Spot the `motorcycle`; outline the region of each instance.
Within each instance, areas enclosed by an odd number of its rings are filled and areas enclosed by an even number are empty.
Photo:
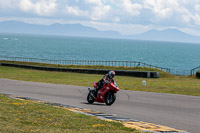
[[[116,98],[116,94],[119,90],[119,87],[118,87],[116,82],[113,83],[113,82],[105,84],[104,84],[102,88],[98,90],[96,97],[95,94],[95,90],[90,88],[88,88],[89,92],[87,98],[88,103],[92,104],[93,102],[106,103],[106,105],[111,105],[115,102]],[[97,83],[94,82],[94,88],[96,88],[97,87]]]

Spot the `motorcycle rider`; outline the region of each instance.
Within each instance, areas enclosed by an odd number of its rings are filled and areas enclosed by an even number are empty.
[[[97,86],[98,87],[94,88],[94,96],[97,97],[97,93],[99,89],[103,87],[104,84],[110,84],[111,82],[115,83],[114,82],[115,71],[110,71],[106,74],[105,74],[103,78],[97,82]]]

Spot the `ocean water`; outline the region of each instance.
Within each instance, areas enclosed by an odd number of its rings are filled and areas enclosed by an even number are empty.
[[[49,36],[31,35],[4,34],[0,34],[0,56],[17,57],[38,58],[45,59],[68,60],[92,60],[115,61],[135,61],[142,62],[157,66],[173,69],[186,70],[190,70],[200,65],[200,44],[185,43],[167,42],[145,41],[119,39],[88,38],[80,37]]]

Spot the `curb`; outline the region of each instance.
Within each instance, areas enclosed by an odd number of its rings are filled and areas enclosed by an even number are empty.
[[[37,99],[26,97],[16,96],[9,94],[2,94],[10,98],[22,100],[29,100],[34,101],[39,103],[43,103],[47,105],[51,105],[55,107],[63,108],[74,112],[91,116],[94,116],[100,119],[108,121],[113,121],[122,123],[125,127],[131,128],[145,132],[162,133],[191,133],[183,130],[179,130],[177,129],[151,123],[149,123],[137,120],[128,118],[119,117],[116,115],[111,114],[107,114],[97,111],[95,111],[83,108],[73,106],[64,104],[56,103],[45,101],[44,101]]]

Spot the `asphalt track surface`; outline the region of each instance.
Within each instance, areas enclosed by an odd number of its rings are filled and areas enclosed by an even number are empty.
[[[0,93],[9,94],[25,97],[33,98],[51,102],[65,104],[80,107],[102,112],[108,114],[114,114],[120,117],[130,118],[151,123],[167,126],[178,129],[187,131],[193,133],[200,133],[200,97],[196,96],[187,96],[183,95],[167,94],[146,92],[132,91],[124,90],[120,90],[117,94],[117,98],[115,102],[112,106],[107,106],[104,104],[96,103],[92,104],[87,104],[86,98],[88,93],[87,87],[64,85],[51,84],[45,83],[31,82],[3,79],[0,78]]]

